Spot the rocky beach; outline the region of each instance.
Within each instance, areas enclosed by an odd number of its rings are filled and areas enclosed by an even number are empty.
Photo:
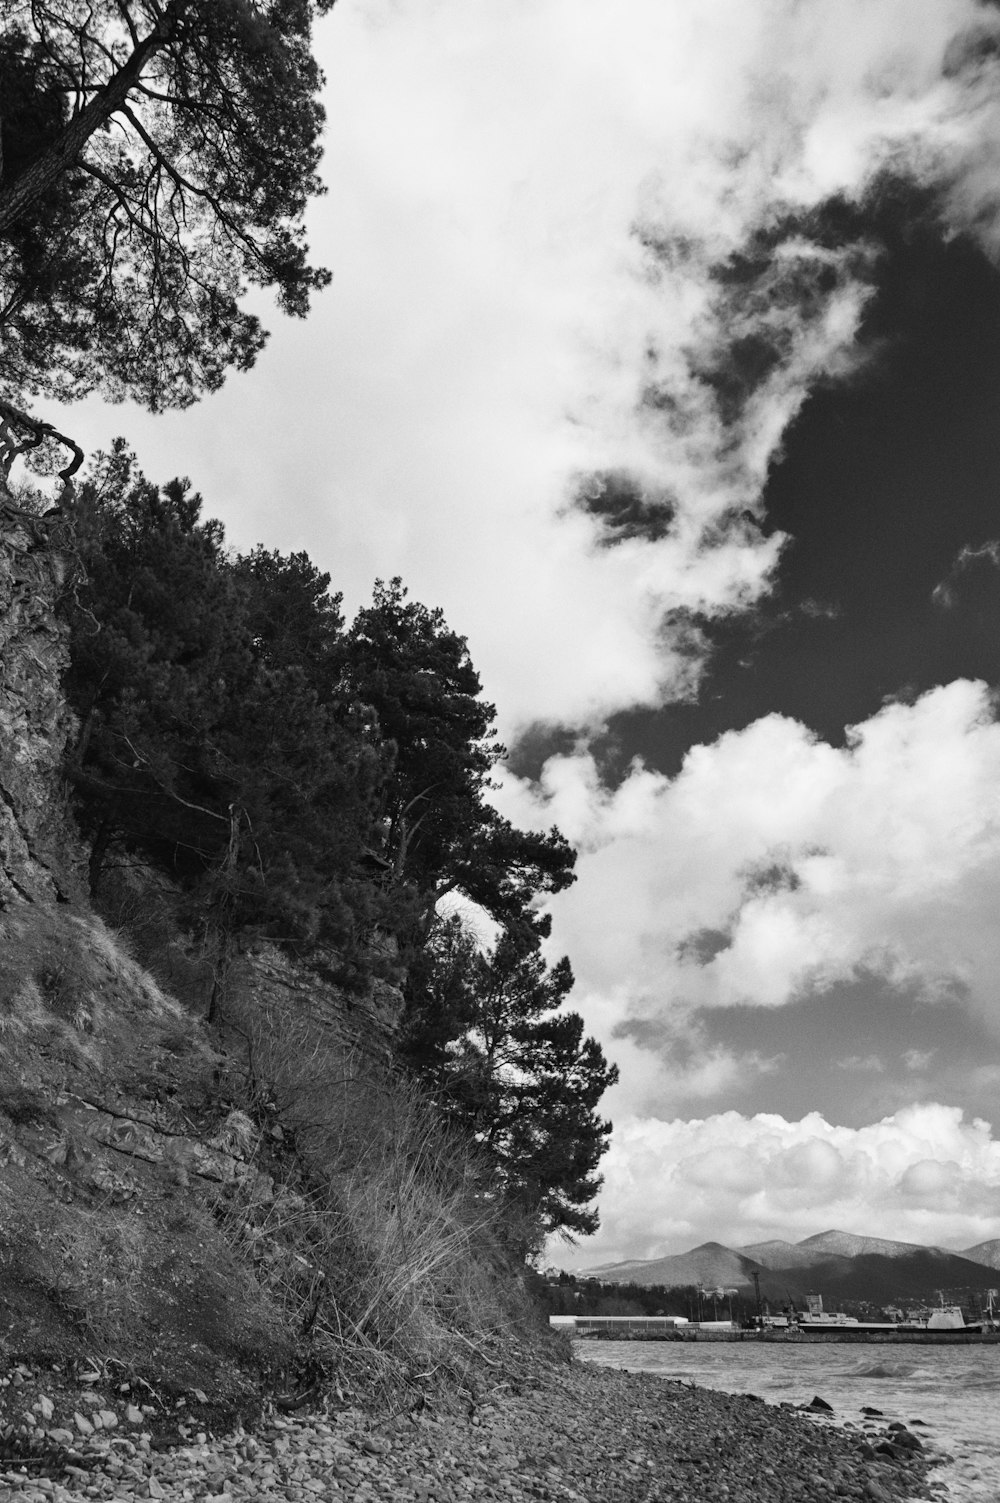
[[[174,1399],[169,1417],[160,1404],[122,1403],[110,1383],[71,1384],[47,1371],[15,1366],[0,1377],[0,1498],[11,1503],[131,1503],[135,1499],[199,1500],[203,1503],[383,1499],[444,1503],[470,1499],[564,1503],[708,1503],[792,1503],[855,1498],[873,1503],[932,1496],[927,1456],[914,1430],[885,1428],[876,1416],[859,1415],[853,1429],[834,1424],[822,1405],[807,1413],[645,1375],[585,1366],[532,1364],[520,1379],[479,1383],[475,1395],[447,1407],[430,1399],[399,1411],[374,1412],[337,1399],[286,1414],[276,1408],[219,1436],[204,1428],[204,1393]]]

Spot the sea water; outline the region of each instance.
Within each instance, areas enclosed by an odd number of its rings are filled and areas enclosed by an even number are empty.
[[[744,1342],[617,1342],[580,1339],[574,1342],[574,1350],[582,1360],[634,1371],[642,1371],[730,1393],[754,1393],[769,1403],[805,1404],[817,1395],[832,1405],[836,1423],[863,1426],[863,1405],[882,1410],[881,1427],[896,1419],[912,1426],[930,1452],[955,1458],[933,1469],[931,1476],[947,1503],[1000,1503],[1000,1345],[889,1348],[885,1346],[803,1345]]]

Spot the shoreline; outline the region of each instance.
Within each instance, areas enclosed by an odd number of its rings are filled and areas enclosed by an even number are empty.
[[[102,1439],[80,1467],[59,1479],[17,1474],[0,1461],[0,1496],[11,1503],[127,1503],[146,1498],[240,1503],[271,1499],[294,1503],[396,1499],[404,1503],[456,1503],[473,1498],[499,1503],[656,1503],[800,1503],[842,1499],[889,1503],[931,1495],[927,1483],[930,1457],[908,1442],[893,1445],[885,1438],[748,1396],[732,1395],[663,1378],[572,1361],[569,1365],[531,1364],[520,1379],[497,1383],[456,1414],[427,1405],[418,1412],[383,1414],[328,1406],[294,1415],[272,1414],[248,1429],[161,1450],[140,1434]]]
[[[768,1345],[792,1345],[800,1347],[825,1344],[891,1346],[1000,1346],[1000,1332],[972,1333],[957,1331],[942,1331],[931,1336],[921,1333],[889,1333],[857,1332],[848,1327],[822,1331],[798,1332],[760,1332],[749,1330],[702,1330],[656,1333],[625,1330],[602,1331],[586,1330],[574,1335],[573,1339],[586,1343],[623,1342],[646,1343],[734,1343]]]

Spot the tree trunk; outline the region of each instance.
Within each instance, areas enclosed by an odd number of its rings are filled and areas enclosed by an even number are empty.
[[[115,828],[111,815],[104,817],[97,831],[91,849],[88,866],[89,885],[91,896],[96,897],[103,872],[104,863]]]
[[[217,931],[212,976],[212,985],[206,1017],[206,1023],[210,1025],[215,1024],[218,1020],[225,994],[233,948],[231,934],[223,924]]]
[[[4,236],[77,160],[90,137],[125,101],[150,58],[169,40],[174,22],[191,0],[171,0],[153,31],[139,42],[128,59],[39,157],[14,178],[10,186],[0,187],[0,237]]]

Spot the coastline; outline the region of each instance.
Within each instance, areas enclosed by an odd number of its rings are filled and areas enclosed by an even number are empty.
[[[659,1503],[659,1499],[684,1503],[790,1503],[843,1498],[878,1503],[929,1496],[927,1455],[904,1445],[879,1453],[887,1438],[850,1430],[795,1410],[662,1378],[574,1362],[564,1366],[532,1361],[519,1379],[479,1383],[479,1398],[465,1400],[459,1414],[427,1405],[417,1412],[379,1414],[351,1407],[265,1416],[257,1427],[160,1450],[143,1435],[103,1437],[62,1480],[19,1474],[0,1461],[0,1496],[14,1503],[131,1503],[135,1498],[198,1499],[220,1503],[268,1499],[299,1503],[386,1498],[423,1503],[454,1503],[471,1498],[508,1503]]]
[[[1000,1346],[1000,1332],[985,1333],[945,1330],[928,1335],[924,1332],[887,1333],[854,1330],[850,1326],[817,1331],[791,1331],[715,1330],[693,1329],[659,1333],[645,1331],[615,1330],[599,1331],[583,1329],[575,1339],[590,1342],[623,1342],[695,1343],[701,1342],[804,1346],[831,1344],[890,1346],[924,1346],[938,1348],[944,1346]]]

